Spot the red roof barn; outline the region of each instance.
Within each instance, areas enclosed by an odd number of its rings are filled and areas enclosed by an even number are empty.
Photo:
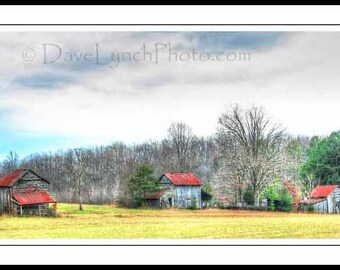
[[[193,208],[201,208],[202,204],[202,190],[201,192],[202,181],[192,173],[185,173],[169,172],[164,174],[160,178],[160,183],[162,187],[163,193],[158,193],[159,199],[159,206],[162,207]]]
[[[340,213],[340,189],[338,185],[328,185],[326,186],[318,186],[310,193],[309,197],[301,202],[303,204],[308,204],[312,205],[315,211],[321,213]]]
[[[50,195],[48,190],[49,188],[49,181],[38,175],[30,169],[18,169],[0,178],[0,213],[7,213],[17,215],[47,215],[49,212],[48,205],[51,203],[56,204],[56,202]]]

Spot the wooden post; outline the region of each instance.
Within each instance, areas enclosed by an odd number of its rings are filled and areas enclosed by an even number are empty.
[[[22,217],[23,213],[22,204],[21,206],[20,204],[20,214]]]

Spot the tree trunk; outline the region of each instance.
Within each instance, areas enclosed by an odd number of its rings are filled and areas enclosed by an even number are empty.
[[[260,199],[259,192],[260,191],[256,190],[254,192],[254,205],[257,207],[261,206],[260,205]]]
[[[83,207],[82,200],[81,192],[79,192],[79,210],[82,211],[83,211]]]
[[[82,211],[83,211],[83,207],[82,192],[81,186],[82,182],[82,176],[78,176],[78,194],[79,206],[79,210]]]

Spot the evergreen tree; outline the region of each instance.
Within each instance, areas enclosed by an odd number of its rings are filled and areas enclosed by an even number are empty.
[[[336,184],[340,184],[340,131],[336,131],[338,132],[333,132],[330,136],[323,139],[315,139],[309,151],[309,155],[308,159],[304,165],[301,170],[301,175],[306,178],[311,176],[319,181],[323,185]]]
[[[129,189],[133,200],[134,206],[141,206],[143,203],[145,194],[153,192],[159,190],[159,184],[157,179],[155,178],[154,173],[153,167],[149,164],[145,163],[137,167],[135,171],[133,173],[129,178]]]

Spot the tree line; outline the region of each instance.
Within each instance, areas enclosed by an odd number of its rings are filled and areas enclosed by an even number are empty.
[[[130,145],[118,142],[105,146],[60,150],[56,152],[35,154],[20,159],[16,153],[10,152],[6,159],[0,164],[0,172],[2,176],[19,167],[30,168],[51,182],[51,191],[59,202],[78,202],[81,208],[83,203],[98,204],[111,204],[119,202],[128,205],[133,199],[133,192],[139,190],[136,178],[139,169],[147,164],[150,168],[144,166],[144,170],[152,172],[154,179],[169,171],[182,172],[193,172],[204,182],[204,186],[211,191],[218,201],[231,204],[246,201],[257,206],[259,205],[261,196],[277,185],[282,189],[293,186],[305,197],[315,185],[325,183],[340,183],[339,174],[340,132],[336,132],[326,138],[295,136],[290,135],[277,123],[266,114],[263,108],[254,106],[246,109],[236,106],[232,106],[218,118],[216,133],[206,137],[198,137],[187,124],[180,122],[171,124],[166,137],[162,140]]]

